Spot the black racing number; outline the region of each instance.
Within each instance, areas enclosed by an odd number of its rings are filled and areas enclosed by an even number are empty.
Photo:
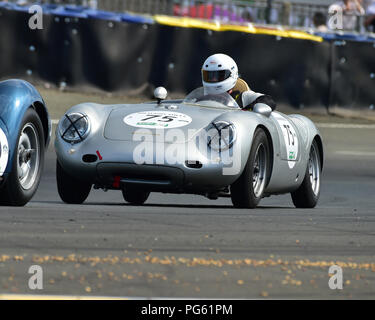
[[[155,118],[159,117],[159,115],[152,115],[154,116],[149,116],[145,118],[140,120],[141,121],[145,121]]]
[[[167,116],[155,115],[151,115],[153,116],[149,116],[140,120],[141,121],[147,121],[153,119],[162,117],[160,118],[162,119],[158,119],[157,121],[162,122],[169,122],[173,121],[176,117],[172,116]]]
[[[286,130],[288,137],[288,144],[294,146],[295,142],[294,136],[292,131],[291,130],[289,125],[283,125]]]
[[[170,122],[174,120],[176,118],[172,116],[163,116],[162,119],[161,119],[157,121],[164,122]]]

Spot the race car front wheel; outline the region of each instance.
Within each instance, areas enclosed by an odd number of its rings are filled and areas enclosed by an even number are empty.
[[[261,129],[257,129],[254,135],[252,146],[247,163],[242,174],[231,186],[231,197],[233,205],[238,208],[255,208],[259,203],[262,198],[265,189],[270,168],[270,152],[268,140],[265,132]]]
[[[124,200],[131,204],[136,205],[142,205],[148,198],[150,194],[150,192],[138,187],[125,187],[122,191],[123,196]]]
[[[306,170],[304,179],[300,187],[296,191],[291,193],[292,199],[295,207],[300,208],[314,208],[318,201],[320,195],[321,167],[320,155],[318,145],[314,139],[310,150],[308,164]]]
[[[72,204],[80,204],[84,202],[87,198],[91,190],[92,184],[88,182],[79,180],[74,177],[64,170],[64,169],[60,164],[58,160],[56,162],[56,175],[58,192],[60,197],[65,203]]]
[[[44,161],[44,157],[45,143],[42,123],[34,109],[30,108],[25,112],[18,134],[16,148],[14,151],[12,159],[12,170],[7,178],[3,187],[0,193],[0,205],[24,206],[33,197],[38,187],[43,169]]]

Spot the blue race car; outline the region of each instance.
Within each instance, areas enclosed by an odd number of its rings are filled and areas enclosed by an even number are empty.
[[[0,205],[22,206],[29,202],[37,190],[40,181],[44,163],[44,153],[48,146],[51,136],[51,121],[43,99],[36,89],[27,81],[13,79],[0,82]]]

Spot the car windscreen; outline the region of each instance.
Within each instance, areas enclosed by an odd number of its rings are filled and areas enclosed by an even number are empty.
[[[205,94],[203,86],[194,90],[189,94],[186,97],[183,101],[183,103],[194,104],[194,105],[210,107],[222,107],[235,108],[239,108],[239,107],[235,100],[227,92],[219,94]]]

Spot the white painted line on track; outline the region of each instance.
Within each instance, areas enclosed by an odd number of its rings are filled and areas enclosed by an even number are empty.
[[[124,300],[183,300],[216,300],[212,298],[206,298],[184,297],[128,297],[106,296],[86,296],[64,295],[47,295],[25,294],[0,294],[0,300]],[[226,300],[230,298],[221,298],[218,300]]]
[[[133,300],[131,299],[136,300],[137,298],[120,297],[100,296],[91,296],[57,295],[44,295],[22,294],[0,294],[0,300]],[[141,300],[146,298],[138,298],[141,299]]]
[[[370,152],[358,151],[354,151],[344,150],[342,151],[336,151],[335,154],[345,155],[354,156],[364,156],[375,157],[375,152]]]
[[[323,128],[340,129],[375,129],[375,124],[359,124],[341,123],[316,123],[317,127]]]

